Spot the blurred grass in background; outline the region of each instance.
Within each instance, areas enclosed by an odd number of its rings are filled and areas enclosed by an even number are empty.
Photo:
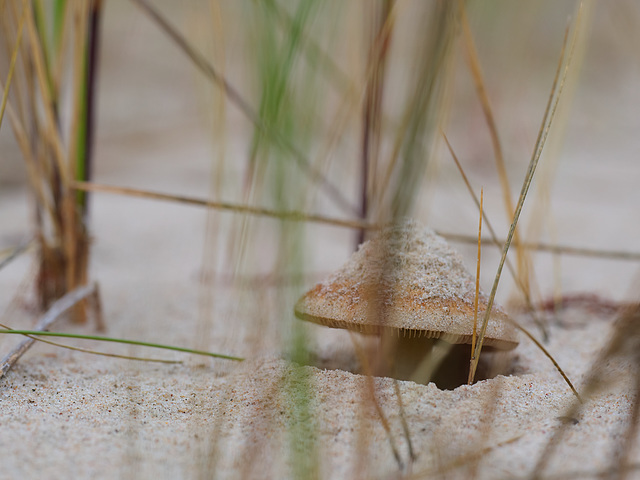
[[[104,15],[126,34],[104,38],[108,70],[101,72],[113,101],[127,78],[139,103],[123,101],[109,114],[109,102],[102,103],[106,143],[166,135],[170,130],[186,136],[201,128],[211,144],[211,162],[201,184],[209,198],[265,207],[279,211],[291,210],[384,223],[408,215],[453,231],[474,233],[477,212],[440,140],[440,127],[448,135],[475,188],[484,183],[486,208],[499,232],[505,233],[509,222],[490,135],[479,102],[460,30],[460,1],[382,0],[368,2],[247,0],[171,2],[150,2],[240,97],[245,109],[186,56],[174,40],[146,39],[158,49],[143,50],[136,28],[143,22],[157,22],[125,0],[106,2]],[[7,139],[8,122],[3,121],[0,139],[14,170],[26,171],[35,200],[42,290],[54,262],[56,283],[43,298],[54,297],[85,279],[88,260],[85,196],[73,193],[64,179],[88,179],[91,137],[89,65],[93,15],[102,7],[101,1],[6,1],[0,4],[3,22],[3,43],[0,76],[4,85],[24,6],[28,6],[17,69],[9,99],[15,140]],[[203,349],[225,320],[214,315],[215,275],[229,275],[234,286],[259,285],[236,294],[237,308],[252,312],[253,324],[233,323],[228,344],[256,353],[270,352],[275,342],[295,363],[309,362],[307,331],[291,315],[295,299],[318,275],[335,267],[364,236],[355,231],[335,233],[338,245],[325,257],[325,226],[209,212],[204,244],[200,323],[195,340]],[[571,0],[479,0],[464,2],[503,150],[507,181],[517,192],[533,147],[569,16],[574,14],[577,3]],[[550,195],[562,153],[572,99],[578,88],[578,67],[573,72],[541,166],[540,181],[525,210],[524,240],[559,236]],[[290,454],[296,477],[316,477],[321,470],[312,419],[314,387],[304,369],[295,369],[279,384],[291,407]],[[607,23],[629,22],[626,32],[633,32],[639,15],[632,1],[596,6],[603,19],[597,28],[614,30],[608,38],[625,45],[625,38]],[[591,17],[585,15],[575,63],[590,53],[592,63],[605,65],[595,78],[615,76],[606,47],[587,43]],[[128,65],[160,73],[135,84],[135,73],[119,71],[118,56],[133,55],[138,48],[145,53]],[[550,291],[535,279],[532,264],[518,263],[536,301]],[[147,168],[151,180],[160,168],[132,156],[122,160],[122,169]],[[588,117],[576,120],[601,126],[606,120]],[[561,291],[563,271],[556,267],[556,291]],[[180,110],[187,101],[197,104],[197,108]],[[184,80],[173,90],[171,83],[177,78]],[[42,68],[33,70],[40,55]],[[125,121],[114,127],[118,115]]]

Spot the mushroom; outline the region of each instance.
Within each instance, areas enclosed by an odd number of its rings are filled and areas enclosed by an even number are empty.
[[[460,255],[450,247],[443,238],[411,219],[382,230],[358,248],[343,267],[326,280],[316,285],[299,299],[294,308],[295,314],[298,318],[325,326],[381,336],[381,353],[377,373],[403,379],[413,379],[422,383],[431,380],[442,388],[452,388],[466,382],[468,371],[473,331],[475,281],[465,268]],[[484,339],[483,351],[511,350],[518,345],[517,334],[503,309],[494,303]],[[482,322],[488,301],[486,295],[480,291],[478,302],[478,323]],[[444,357],[438,370],[434,372],[435,357]]]

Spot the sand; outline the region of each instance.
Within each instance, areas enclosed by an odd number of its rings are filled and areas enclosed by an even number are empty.
[[[370,402],[368,378],[351,373],[356,359],[346,333],[296,321],[292,312],[297,297],[345,262],[353,249],[353,232],[331,227],[307,226],[306,275],[300,283],[279,283],[264,276],[282,253],[278,248],[277,225],[271,220],[256,220],[249,225],[254,239],[241,272],[247,283],[229,280],[229,252],[236,238],[218,234],[217,264],[208,259],[207,215],[202,209],[167,203],[96,194],[92,199],[92,278],[100,284],[108,335],[200,348],[248,358],[243,363],[104,344],[69,342],[99,350],[183,361],[173,365],[143,363],[88,355],[38,343],[0,381],[0,478],[143,478],[287,478],[314,471],[322,478],[397,478],[403,475],[425,478],[528,478],[553,434],[564,427],[564,436],[549,458],[542,478],[592,478],[618,465],[635,398],[633,391],[637,366],[622,358],[604,363],[606,382],[573,419],[565,416],[576,398],[548,359],[524,337],[510,358],[510,374],[448,391],[404,381],[398,384],[416,460],[410,462],[393,380],[374,378],[375,396],[389,424],[392,442]],[[95,181],[200,196],[209,195],[212,158],[216,158],[194,74],[176,48],[124,2],[107,11],[106,35]],[[542,238],[572,245],[635,251],[640,233],[637,145],[637,76],[622,59],[595,47],[586,58],[583,82],[577,90],[557,169],[540,164],[552,207],[548,216],[556,231],[544,231]],[[585,301],[548,316],[548,349],[580,391],[612,331],[616,313]],[[559,284],[562,292],[593,293],[608,303],[637,298],[631,287],[637,263],[537,253],[533,258],[540,297],[550,299]],[[475,233],[477,213],[444,151],[425,194],[416,200],[416,218],[436,230]],[[532,146],[550,80],[531,98],[506,90],[496,103],[496,116],[514,121],[501,123],[515,186],[519,184]],[[461,116],[453,112],[451,138],[458,140],[461,158],[471,159],[468,174],[485,188],[485,208],[492,213],[496,230],[506,233],[501,194],[491,166],[491,151],[475,141],[486,138],[480,116]],[[28,280],[34,269],[28,254],[0,271],[0,321],[18,329],[35,324],[39,316]],[[29,235],[31,210],[19,157],[11,156],[11,175],[4,176],[0,191],[0,247],[13,246]],[[247,127],[233,111],[228,122],[235,129],[225,148],[228,158],[247,158]],[[289,362],[291,332],[299,328],[310,344],[312,367]],[[514,286],[505,280],[497,295],[511,315],[541,338],[539,329],[509,301]],[[498,254],[485,250],[481,285],[490,287]],[[628,478],[639,478],[640,449],[637,437],[629,458],[633,468]],[[55,326],[62,331],[95,333],[95,325],[78,326],[63,320]],[[238,218],[228,213],[216,215],[220,233],[228,233]],[[597,22],[593,45],[609,45],[612,33]],[[475,246],[456,245],[470,271],[475,264]],[[8,352],[19,339],[1,337],[0,354]],[[355,144],[337,153],[349,158],[359,150]],[[534,185],[532,203],[545,198]],[[403,467],[393,457],[393,442]],[[228,178],[238,178],[232,164]],[[508,80],[510,73],[495,69]]]

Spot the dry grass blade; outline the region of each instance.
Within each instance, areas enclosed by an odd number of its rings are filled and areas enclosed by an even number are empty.
[[[452,147],[446,134],[441,129],[441,133],[444,138],[450,153],[460,173],[467,188],[488,228],[495,246],[499,248],[505,243],[500,243],[489,219],[484,211],[481,203],[478,199],[456,154]],[[517,285],[524,297],[526,305],[529,311],[534,313],[534,320],[536,324],[540,329],[545,339],[549,338],[547,329],[543,322],[535,314],[535,310],[530,295],[529,288],[523,282],[521,277],[517,273],[508,258],[506,262],[507,267]],[[481,242],[480,237],[477,241]]]
[[[28,11],[24,7],[16,37],[16,42],[12,53],[7,80],[4,87],[2,102],[0,109],[0,127],[1,127],[4,116],[5,109],[7,104],[10,87],[15,67],[17,57],[21,42],[24,24]]]
[[[400,389],[398,380],[393,378],[395,394],[398,402],[399,413],[404,435],[407,442],[407,446],[409,455],[410,462],[415,461],[417,457],[414,450],[409,427],[406,417],[405,412],[404,406]]]
[[[504,155],[498,133],[498,131],[486,88],[476,49],[467,16],[465,4],[461,1],[459,1],[462,32],[467,53],[467,58],[476,90],[489,131],[494,151],[496,164],[499,174],[499,178],[503,191],[504,203],[508,216],[513,215],[513,207],[510,187],[504,159]]]
[[[185,39],[160,13],[145,0],[130,0],[143,10],[172,39],[193,62],[195,66],[215,84],[221,88],[229,100],[262,132],[282,147],[289,151],[296,163],[309,177],[312,181],[320,185],[334,202],[344,210],[350,213],[357,214],[358,210],[324,175],[310,163],[302,152],[297,148],[284,136],[275,131],[263,122],[258,114],[254,109],[226,79],[199,53]]]
[[[504,159],[503,151],[499,137],[496,123],[489,99],[473,38],[467,16],[465,4],[460,0],[460,11],[462,30],[467,50],[467,57],[478,96],[491,137],[499,179],[502,187],[505,210],[509,219],[514,211],[510,186]],[[527,274],[527,265],[529,261],[523,249],[517,248],[517,262],[519,268],[517,278],[526,299],[530,304],[530,289]],[[517,228],[513,237],[513,243],[518,248],[521,244]]]
[[[175,202],[210,208],[214,208],[293,221],[320,223],[345,228],[376,230],[382,228],[381,224],[372,223],[356,219],[351,220],[339,219],[296,211],[287,211],[281,212],[269,209],[226,202],[218,202],[192,197],[154,192],[138,189],[100,184],[92,182],[74,182],[70,185],[71,189],[132,196],[136,197]],[[562,254],[619,260],[625,260],[640,261],[640,252],[613,251],[563,245],[551,245],[543,243],[523,243],[521,247],[533,250]],[[457,234],[446,232],[436,231],[436,233],[450,241],[477,244],[477,236]],[[482,244],[495,244],[494,240],[483,239]],[[485,222],[489,228],[488,220],[485,214]]]
[[[574,386],[564,371],[553,357],[535,337],[524,327],[511,319],[512,324],[526,335],[543,353],[552,363],[556,369],[579,400],[582,400]],[[469,191],[477,205],[485,222],[491,233],[494,244],[499,247],[497,238],[488,218],[484,213],[481,200],[479,201],[473,190],[461,165],[446,136],[443,131],[443,135],[448,146],[451,154],[465,182]],[[528,310],[535,313],[535,309],[533,306],[529,296],[525,289],[521,287],[522,292],[525,294]],[[516,283],[520,286],[519,278],[515,273],[510,263],[507,258],[506,263],[511,272]],[[472,383],[473,379],[471,375],[474,366],[471,363],[469,383]],[[472,350],[472,362],[475,354],[475,347]],[[537,319],[536,322],[540,327],[543,324]],[[478,259],[480,255],[478,252]]]
[[[84,286],[71,291],[53,303],[49,309],[36,325],[35,330],[45,331],[63,314],[72,308],[84,299],[95,293],[96,287],[93,283],[92,285]],[[0,364],[0,379],[4,376],[17,361],[31,346],[37,340],[33,337],[29,337],[21,343],[13,350],[9,354],[3,358]]]
[[[471,348],[471,357],[472,359],[475,353],[477,335],[478,305],[479,299],[479,286],[481,262],[481,238],[483,214],[483,190],[481,189],[479,216],[478,239],[477,257],[476,280],[475,285],[474,310],[473,330]],[[471,376],[471,369],[468,383],[471,384],[473,380]]]
[[[368,218],[370,203],[370,198],[374,189],[372,184],[378,167],[382,122],[382,109],[386,63],[394,25],[393,2],[385,2],[381,4],[374,5],[376,25],[374,35],[370,42],[369,63],[362,117],[361,200],[361,217],[364,221]],[[359,231],[356,246],[364,242],[365,238],[365,229]]]
[[[448,106],[447,98],[452,84],[453,60],[456,53],[453,44],[457,34],[458,26],[457,9],[453,2],[424,2],[431,9],[423,12],[425,25],[420,31],[420,36],[416,38],[416,44],[420,46],[415,53],[415,73],[411,89],[405,96],[405,103],[401,117],[395,128],[395,137],[390,145],[390,152],[375,181],[376,218],[384,221],[410,216],[417,193],[418,185],[432,156],[436,140],[434,133],[438,123],[442,120]],[[406,7],[408,3],[401,3]]]
[[[472,378],[474,378],[483,344],[485,334],[501,275],[513,236],[531,183],[555,114],[569,66],[571,62],[572,51],[569,54],[561,80],[560,78],[568,37],[569,29],[567,28],[558,66],[538,137],[523,185],[506,241],[505,242],[501,258],[496,275],[489,298],[478,341],[478,348],[473,358],[472,373]],[[576,25],[580,23],[579,11]],[[572,50],[575,43],[575,35],[572,42]]]
[[[546,357],[550,360],[558,372],[563,378],[579,402],[582,402],[582,398],[564,371],[550,353],[525,327],[521,325],[516,321],[510,320],[512,325],[523,333],[535,344],[537,348],[541,350]]]
[[[547,253],[587,257],[625,261],[640,261],[640,252],[610,250],[582,247],[578,247],[567,245],[550,244],[542,242],[524,242],[520,245],[523,248]],[[450,241],[471,244],[477,244],[477,236],[471,235],[443,232],[438,231],[437,233]],[[493,239],[483,239],[481,244],[493,244],[499,248],[504,245],[504,241]],[[489,229],[488,218],[485,211],[485,223]],[[509,266],[508,258],[506,265]]]
[[[401,471],[404,469],[404,465],[399,454],[395,440],[391,431],[389,422],[376,396],[374,378],[374,372],[370,360],[369,355],[355,337],[352,331],[348,331],[350,338],[358,359],[362,367],[365,377],[365,389],[363,399],[371,402],[375,409],[379,417],[388,439],[390,447],[398,465]],[[410,461],[414,461],[416,457],[411,440],[408,426],[404,412],[404,408],[399,387],[397,380],[394,379],[394,388],[400,411],[400,415],[403,428],[403,432],[408,445]],[[364,454],[358,457],[363,458]]]
[[[142,198],[177,202],[186,204],[231,211],[238,213],[263,216],[297,222],[309,222],[320,223],[340,227],[359,229],[376,229],[380,226],[360,220],[346,220],[338,219],[296,211],[277,211],[266,208],[223,202],[219,202],[191,197],[153,192],[131,188],[111,186],[89,182],[75,182],[70,185],[72,189],[87,191],[127,195]]]
[[[158,358],[142,357],[103,352],[84,348],[67,345],[61,343],[45,340],[40,338],[36,340],[41,343],[44,343],[61,348],[87,354],[123,360],[129,360],[142,362],[157,363],[171,365],[180,364],[184,363],[180,360],[173,360]]]
[[[371,401],[377,413],[384,430],[385,430],[393,455],[400,470],[404,470],[404,463],[401,458],[387,418],[382,408],[375,395],[375,386],[374,377],[367,375],[365,379]]]

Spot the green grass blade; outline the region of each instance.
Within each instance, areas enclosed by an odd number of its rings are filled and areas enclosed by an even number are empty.
[[[53,5],[53,47],[55,52],[61,53],[60,51],[65,24],[65,15],[67,3],[67,0],[54,0]]]
[[[240,357],[193,349],[182,347],[135,340],[116,338],[103,336],[89,335],[60,332],[47,332],[35,330],[18,330],[0,329],[0,334],[30,335],[36,337],[46,337],[63,338],[80,339],[107,342],[169,350],[198,355],[235,361],[242,361],[245,359]]]

